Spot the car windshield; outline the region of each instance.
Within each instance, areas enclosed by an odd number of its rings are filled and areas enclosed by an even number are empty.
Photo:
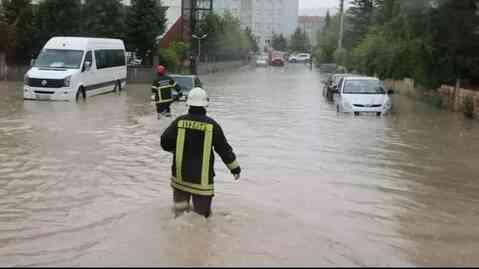
[[[385,94],[384,86],[383,85],[380,81],[376,80],[346,80],[343,92],[345,94]]]
[[[46,49],[41,52],[36,61],[35,66],[38,67],[55,68],[78,69],[80,68],[83,55],[83,51],[79,50],[64,50],[50,49]]]
[[[173,77],[173,78],[178,84],[181,88],[183,90],[184,90],[188,91],[192,89],[194,85],[193,84],[193,78],[189,77]]]

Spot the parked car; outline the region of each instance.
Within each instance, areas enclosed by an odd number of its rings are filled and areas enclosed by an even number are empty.
[[[386,91],[383,82],[376,78],[372,77],[362,77],[346,76],[340,80],[338,87],[334,91],[336,108],[338,112],[347,113],[354,113],[354,115],[358,115],[361,113],[373,113],[380,116],[389,112],[392,107],[392,102],[389,96],[394,93],[392,90]]]
[[[262,56],[258,56],[256,62],[256,66],[259,67],[264,67],[268,66],[268,56],[264,55],[260,55]]]
[[[180,87],[181,88],[180,93],[173,89],[173,98],[177,101],[186,101],[186,99],[189,93],[189,91],[195,87],[202,87],[202,85],[201,81],[198,76],[194,75],[181,75],[173,74],[169,76],[172,77]]]
[[[329,101],[333,102],[333,91],[337,86],[338,85],[340,80],[345,77],[347,76],[352,77],[357,77],[361,75],[351,74],[331,74],[325,82],[324,80],[323,94],[327,99]]]
[[[294,63],[306,63],[310,62],[311,58],[311,55],[308,53],[300,53],[298,54],[294,54],[289,57],[289,62]]]
[[[285,64],[285,60],[283,58],[279,57],[276,57],[271,60],[271,65],[274,66],[284,66]]]

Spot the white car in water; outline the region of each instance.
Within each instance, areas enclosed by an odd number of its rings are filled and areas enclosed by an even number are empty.
[[[345,77],[341,79],[338,85],[334,90],[335,95],[334,98],[337,111],[345,113],[353,113],[358,116],[361,113],[373,113],[379,116],[386,114],[392,109],[392,103],[390,95],[394,93],[392,90],[386,91],[382,81],[373,77],[355,77],[351,76],[349,77]]]
[[[298,53],[300,54],[292,55],[290,56],[288,60],[291,63],[308,63],[311,59],[311,55],[308,53]]]
[[[260,55],[262,56],[258,56],[256,60],[256,66],[259,67],[267,67],[269,65],[268,60],[268,56],[264,55]]]

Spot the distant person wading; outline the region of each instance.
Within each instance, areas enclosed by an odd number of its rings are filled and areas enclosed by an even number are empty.
[[[171,117],[171,111],[170,107],[173,102],[173,93],[172,91],[174,87],[179,93],[181,89],[177,84],[171,77],[167,75],[167,69],[161,65],[156,66],[156,70],[158,77],[154,81],[152,85],[152,93],[155,95],[151,97],[155,101],[156,105],[158,119],[160,119],[162,114],[167,117]]]

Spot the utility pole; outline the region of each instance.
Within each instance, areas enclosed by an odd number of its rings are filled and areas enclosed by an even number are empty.
[[[343,41],[344,23],[344,0],[340,0],[340,29],[338,43],[338,49],[339,51],[342,50],[343,46]]]

